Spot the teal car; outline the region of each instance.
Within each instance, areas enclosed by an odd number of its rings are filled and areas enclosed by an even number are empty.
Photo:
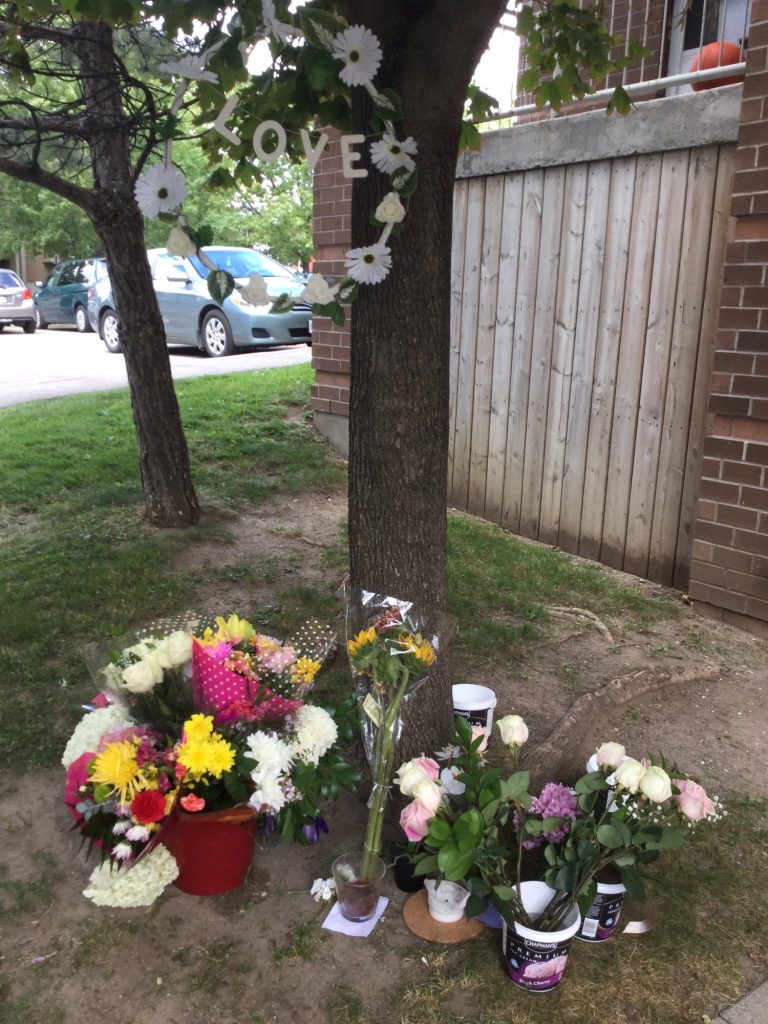
[[[64,260],[56,265],[43,282],[36,282],[36,291],[34,297],[34,315],[37,328],[42,329],[51,324],[74,325],[81,334],[92,330],[87,310],[87,297],[89,290],[100,281],[106,278],[106,261],[102,258]]]
[[[296,305],[289,313],[275,314],[269,312],[269,305],[255,306],[245,301],[237,290],[219,304],[210,296],[207,285],[208,270],[197,257],[186,258],[171,256],[163,248],[147,252],[168,345],[195,345],[212,357],[230,356],[237,348],[302,344],[311,345],[311,308],[305,304]],[[244,286],[252,274],[259,274],[265,279],[269,294],[275,298],[283,292],[297,298],[306,285],[306,280],[264,254],[247,248],[207,247],[204,251],[207,257],[220,268],[231,273],[238,285]],[[121,352],[119,316],[108,277],[93,286],[88,293],[88,313],[91,325],[96,329],[110,352]]]

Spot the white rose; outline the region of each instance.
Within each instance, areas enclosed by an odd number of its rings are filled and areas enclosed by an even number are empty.
[[[660,804],[669,799],[672,795],[671,781],[669,776],[662,768],[655,766],[650,766],[640,780],[639,787],[640,791],[653,803]]]
[[[129,666],[123,670],[122,675],[123,682],[126,689],[133,693],[142,693],[150,691],[157,681],[152,667],[145,661],[139,661]]]
[[[528,728],[521,716],[517,715],[507,715],[496,722],[501,736],[502,742],[509,747],[516,747],[521,746],[527,741],[529,733]]]
[[[260,274],[252,274],[249,279],[248,283],[243,287],[239,288],[240,296],[247,302],[255,306],[265,305],[271,302],[267,289],[267,285],[265,280]]]
[[[625,747],[621,744],[614,742],[605,742],[597,750],[597,763],[599,767],[610,767],[615,769],[619,767],[626,754]]]
[[[626,758],[616,771],[615,776],[616,785],[621,788],[627,790],[631,793],[637,793],[641,782],[648,769],[638,761],[632,758]]]
[[[376,209],[375,216],[378,221],[382,223],[400,223],[404,219],[406,211],[396,191],[386,194]]]
[[[402,765],[395,777],[395,781],[398,785],[401,793],[405,796],[414,797],[414,787],[423,781],[431,781],[423,770],[417,766],[411,761]]]
[[[163,638],[155,643],[154,647],[150,653],[146,656],[152,659],[153,664],[157,664],[163,669],[168,669],[172,667],[172,663],[169,654],[167,639]]]
[[[149,667],[153,674],[154,683],[156,684],[162,681],[165,665],[165,660],[161,652],[156,651],[152,651],[143,659],[143,663]]]
[[[189,257],[194,256],[197,252],[197,247],[184,230],[174,226],[171,230],[166,243],[166,249],[169,255],[179,257]]]
[[[311,305],[317,304],[324,305],[333,302],[334,296],[328,284],[322,275],[318,274],[313,274],[302,292],[300,298],[305,302]]]
[[[440,806],[442,798],[441,791],[439,785],[422,773],[422,778],[412,788],[412,795],[415,800],[429,811],[435,813]]]
[[[168,653],[173,666],[181,665],[189,661],[192,656],[192,638],[190,634],[184,631],[180,630],[172,633],[166,638],[168,647]]]

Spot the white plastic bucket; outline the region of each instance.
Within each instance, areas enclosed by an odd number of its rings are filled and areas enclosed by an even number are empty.
[[[596,894],[592,904],[583,919],[577,938],[590,942],[604,942],[609,940],[613,935],[618,924],[626,891],[624,885],[620,883],[611,884],[598,882]]]
[[[532,992],[548,991],[556,987],[563,977],[571,944],[582,923],[578,906],[573,906],[562,927],[558,931],[545,932],[524,926],[516,922],[513,926],[504,925],[502,937],[505,966],[508,976],[516,986]],[[558,892],[540,881],[529,881],[521,883],[521,896],[526,912],[535,918],[543,911]]]
[[[497,701],[494,691],[487,687],[475,684],[459,683],[452,686],[452,695],[454,714],[467,720],[471,726],[479,726],[487,730],[487,735],[490,742],[494,711]]]

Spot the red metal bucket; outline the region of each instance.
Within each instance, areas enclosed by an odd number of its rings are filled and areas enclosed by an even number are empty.
[[[233,808],[228,810],[193,814],[179,810],[175,811],[162,838],[164,844],[175,858],[179,867],[179,875],[175,881],[176,887],[189,894],[206,896],[227,892],[242,884],[252,861],[256,830],[256,818],[251,808]]]

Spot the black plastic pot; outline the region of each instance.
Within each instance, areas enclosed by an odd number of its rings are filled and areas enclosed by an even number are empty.
[[[424,888],[424,878],[421,876],[414,876],[414,870],[415,866],[407,854],[403,854],[395,859],[393,867],[393,874],[396,885],[402,891],[410,893],[414,893],[419,891]]]

